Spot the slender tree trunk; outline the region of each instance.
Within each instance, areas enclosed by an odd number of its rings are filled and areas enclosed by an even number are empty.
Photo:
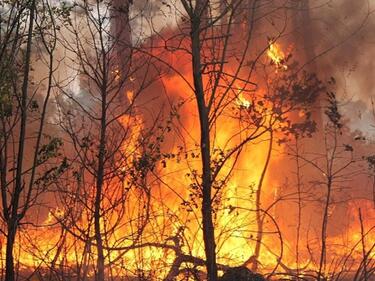
[[[297,277],[299,281],[299,261],[300,257],[299,253],[301,228],[302,218],[302,199],[301,194],[302,190],[301,177],[301,168],[299,159],[300,155],[299,146],[299,140],[297,137],[296,140],[295,144],[296,150],[296,171],[297,183],[298,203],[297,226],[296,235],[296,263]]]
[[[105,170],[106,144],[107,130],[106,131],[107,123],[107,111],[108,107],[107,100],[108,80],[109,76],[108,61],[110,59],[106,51],[104,29],[99,25],[99,36],[102,70],[102,79],[100,89],[101,106],[99,150],[98,155],[98,160],[96,184],[96,190],[94,206],[94,225],[97,254],[97,281],[105,281],[105,261],[103,244],[102,225],[101,227],[102,220],[101,203],[102,205],[103,197],[104,178]]]
[[[266,161],[260,177],[256,193],[256,212],[257,228],[257,233],[256,244],[254,254],[255,260],[253,264],[252,268],[253,272],[258,270],[258,260],[260,253],[262,243],[263,235],[263,227],[264,217],[261,213],[261,200],[262,190],[263,184],[265,177],[270,161],[272,152],[273,142],[273,133],[271,129],[270,134],[270,138],[267,156],[266,157]]]
[[[368,281],[368,271],[367,266],[368,262],[366,248],[365,237],[365,233],[363,220],[362,215],[361,208],[359,208],[358,211],[360,224],[361,234],[362,253],[362,257],[363,257],[362,261],[363,265],[363,277],[364,281]]]
[[[95,237],[97,245],[97,255],[98,253],[97,262],[97,281],[104,281],[104,259],[103,240],[101,232],[101,205],[103,197],[104,173],[104,169],[106,141],[107,98],[106,87],[106,81],[103,81],[101,92],[101,117],[100,138],[98,160],[97,176],[96,185],[96,192],[94,206],[94,219]],[[106,73],[105,62],[103,59],[104,77],[106,77],[107,71]]]
[[[201,67],[201,62],[200,21],[200,17],[197,16],[192,19],[191,28],[192,54],[192,62],[195,93],[198,107],[200,124],[201,141],[200,145],[202,160],[202,215],[203,235],[206,258],[206,263],[208,278],[209,281],[217,281],[217,276],[216,249],[214,230],[212,211],[212,204],[211,200],[212,186],[211,156],[210,147],[209,116],[209,109],[205,103]]]
[[[6,267],[5,280],[13,281],[15,280],[14,263],[13,251],[14,247],[15,239],[16,235],[17,225],[16,223],[10,222],[8,225],[7,234],[6,255]]]
[[[15,281],[14,263],[13,250],[19,221],[21,218],[18,213],[19,202],[23,188],[22,175],[25,144],[26,137],[27,115],[27,103],[29,82],[29,78],[31,55],[35,10],[35,0],[30,3],[30,10],[28,34],[25,58],[24,74],[21,97],[21,112],[20,125],[19,142],[17,160],[15,183],[15,187],[13,195],[11,199],[11,212],[9,215],[7,222],[7,233],[6,256],[6,266],[5,281]],[[7,208],[7,206],[3,206],[3,208]]]
[[[331,176],[328,176],[327,185],[327,193],[324,211],[323,218],[321,234],[321,251],[319,267],[318,276],[318,281],[322,280],[322,272],[324,271],[326,262],[326,239],[327,233],[328,219],[328,215],[330,204],[331,192],[332,184],[332,180]]]
[[[98,254],[97,261],[97,281],[104,281],[104,261],[103,242],[101,233],[100,220],[100,215],[101,217],[100,211],[102,188],[103,187],[97,185],[96,195],[95,202],[94,225],[95,223],[95,237],[97,245],[97,256]]]
[[[94,220],[95,236],[97,247],[97,281],[104,281],[104,260],[103,241],[101,231],[101,206],[103,189],[104,175],[104,164],[105,142],[105,116],[104,119],[102,117],[101,132],[100,145],[99,150],[99,154],[96,186],[96,190],[94,206]]]

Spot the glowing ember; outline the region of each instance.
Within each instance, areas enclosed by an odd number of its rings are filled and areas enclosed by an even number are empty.
[[[127,97],[130,102],[133,102],[134,98],[134,92],[132,91],[127,91],[126,94]]]
[[[116,69],[112,71],[112,73],[114,77],[115,81],[119,81],[120,77],[120,70],[118,69]]]

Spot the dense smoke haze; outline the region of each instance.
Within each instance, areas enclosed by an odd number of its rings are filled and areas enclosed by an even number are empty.
[[[374,281],[375,276],[375,80],[372,76],[375,69],[375,1],[368,0],[45,0],[0,1],[0,281],[36,280],[41,281],[191,281],[263,281],[267,280],[326,281]]]
[[[330,1],[324,5],[324,1],[315,1],[309,5],[318,7],[311,12],[311,24],[314,31],[316,31],[316,37],[312,36],[316,56],[322,54],[322,57],[317,59],[317,65],[339,81],[338,93],[344,105],[343,110],[350,121],[353,130],[358,129],[371,137],[374,133],[371,125],[373,118],[371,100],[374,96],[374,88],[373,79],[371,79],[371,73],[374,66],[371,58],[374,54],[374,30],[375,21],[373,12],[374,4],[372,1]]]
[[[285,44],[297,52],[303,52],[309,55],[301,64],[311,65],[312,64],[319,65],[320,71],[324,70],[326,74],[335,77],[338,82],[338,94],[344,106],[343,111],[350,120],[351,128],[360,130],[368,136],[372,136],[374,130],[370,125],[373,120],[371,99],[374,95],[373,91],[374,87],[370,74],[373,68],[373,62],[370,58],[374,55],[375,50],[374,31],[375,20],[373,11],[375,7],[373,2],[364,0],[357,1],[343,0],[321,0],[317,1],[295,1],[296,3],[301,2],[299,7],[292,1],[268,1],[274,8],[286,6],[295,7],[290,13],[290,17],[296,16],[300,21],[289,21],[288,29],[295,33],[301,44],[297,46],[292,39],[287,39]],[[133,43],[137,45],[144,43],[151,36],[172,30],[177,26],[184,9],[179,1],[166,2],[141,0],[134,3],[131,10],[131,24]],[[312,46],[306,45],[304,31],[310,31],[307,43]]]

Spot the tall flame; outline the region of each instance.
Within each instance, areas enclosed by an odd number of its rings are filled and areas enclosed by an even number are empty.
[[[216,198],[220,199],[220,207],[215,214],[217,227],[219,262],[232,266],[240,265],[253,254],[256,234],[254,196],[267,154],[267,139],[262,139],[258,144],[252,144],[251,149],[245,148],[237,161],[237,166],[221,193],[218,190]],[[173,243],[172,239],[164,241],[167,236],[172,237],[182,226],[186,234],[183,250],[189,251],[195,256],[205,258],[202,243],[202,235],[199,223],[199,212],[192,207],[183,209],[181,202],[191,202],[188,188],[192,181],[187,175],[199,170],[199,161],[195,161],[197,157],[195,140],[199,139],[197,120],[195,104],[188,101],[182,110],[181,121],[186,131],[184,142],[187,151],[193,155],[193,159],[169,161],[166,167],[159,166],[162,175],[156,175],[163,180],[162,188],[152,195],[154,201],[152,208],[156,215],[150,227],[145,230],[146,236],[168,244]],[[27,237],[35,243],[28,247],[21,245],[23,241],[19,241],[20,263],[32,267],[48,266],[59,254],[60,237],[51,235],[59,228],[55,226],[48,226],[30,232]],[[110,269],[125,275],[123,264],[133,271],[140,267],[136,262],[141,258],[143,271],[158,268],[160,276],[165,274],[175,258],[173,251],[152,246],[143,248],[141,254],[136,250],[129,251],[124,256],[121,252],[111,251],[108,259],[120,261]],[[138,148],[138,142],[142,135],[143,123],[135,116],[130,114],[124,116],[119,120],[124,127],[129,129],[131,137],[120,149],[131,156],[127,159],[129,167],[135,158],[143,153]],[[226,117],[231,114],[223,114],[218,121],[219,126],[215,132],[215,148],[219,153],[242,137],[238,132],[240,128],[237,121]],[[264,268],[268,269],[278,264],[278,258],[275,254],[279,249],[275,239],[276,231],[274,226],[264,231],[272,234],[264,236],[262,243],[265,249],[261,251],[259,259]],[[64,247],[58,259],[71,265],[85,257],[87,244],[68,235]],[[357,225],[353,225],[346,237],[331,237],[331,245],[345,245],[338,255],[345,256],[348,249],[353,248],[353,255],[361,256],[360,245],[361,236]],[[162,78],[167,93],[179,97],[189,96],[191,92],[179,75],[171,75]],[[271,42],[267,54],[277,69],[288,69],[285,55],[278,44]],[[237,86],[232,103],[238,110],[256,107],[257,103],[247,98],[242,88]],[[271,179],[266,177],[263,199],[273,201],[278,201],[280,190],[273,187]],[[57,208],[48,214],[44,224],[51,225],[64,216],[64,210]],[[117,237],[127,237],[124,227],[116,231],[116,241],[106,241],[111,245],[121,241],[118,247],[128,246],[127,241]],[[283,263],[295,268],[294,252],[289,250],[283,258]],[[365,248],[370,248],[375,238],[372,231],[363,243]],[[173,160],[178,158],[179,150],[177,145],[170,150]],[[134,92],[130,90],[125,93],[130,103],[136,98]],[[30,255],[34,248],[41,249],[45,256]],[[223,174],[231,172],[231,163],[223,169]],[[302,257],[300,263],[309,263],[308,257]],[[126,207],[137,214],[133,209],[131,201]],[[180,219],[171,222],[170,214]],[[0,236],[0,245],[4,251],[3,242]],[[90,268],[87,275],[95,275]],[[84,227],[87,221],[82,221],[80,226]],[[316,265],[311,264],[310,269],[316,269]],[[129,81],[134,82],[135,78],[131,77]],[[172,191],[164,186],[173,187]],[[272,161],[279,161],[276,156]],[[283,241],[289,248],[288,241]],[[125,164],[122,171],[126,172]],[[114,76],[120,73],[116,70]],[[95,253],[95,249],[88,249]]]

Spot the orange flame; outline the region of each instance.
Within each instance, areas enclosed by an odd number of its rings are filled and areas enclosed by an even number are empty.
[[[229,266],[239,266],[253,254],[256,233],[254,193],[257,189],[256,184],[259,180],[267,153],[267,141],[265,137],[258,144],[253,144],[251,148],[245,148],[239,158],[233,174],[216,197],[220,202],[220,207],[215,214],[217,230],[218,261]],[[153,212],[157,213],[151,226],[145,230],[146,236],[162,240],[167,236],[171,237],[179,227],[184,227],[186,234],[186,244],[182,250],[189,250],[195,256],[204,258],[203,240],[200,225],[200,212],[193,208],[187,210],[181,207],[182,203],[190,201],[188,187],[192,181],[187,174],[200,169],[200,165],[195,156],[190,159],[169,161],[166,167],[158,167],[164,184],[153,196]],[[109,261],[119,259],[131,270],[138,268],[137,261],[142,258],[142,269],[151,270],[157,268],[161,277],[168,271],[168,267],[173,263],[174,255],[173,251],[158,248],[144,247],[141,254],[136,250],[129,251],[123,256],[121,252],[111,251],[108,256]],[[57,230],[48,226],[28,234],[34,241],[38,249],[42,249],[46,256],[31,256],[27,249],[21,247],[22,241],[18,241],[20,249],[20,262],[26,266],[37,267],[41,264],[47,267],[57,253],[58,236],[50,237]],[[223,151],[240,140],[243,136],[238,133],[239,127],[238,122],[224,114],[216,123],[220,124],[215,133],[215,145],[214,150]],[[198,154],[195,140],[199,139],[198,119],[194,102],[187,102],[182,109],[181,120],[186,131],[183,136],[187,151]],[[136,116],[126,115],[120,119],[121,124],[130,130],[131,138],[119,149],[132,152],[128,160],[130,164],[141,152],[136,149],[142,132],[143,124]],[[264,269],[270,269],[278,263],[278,258],[271,250],[276,253],[279,249],[274,236],[265,236],[262,241],[264,245],[270,245],[270,249],[263,248],[258,258]],[[179,75],[162,77],[168,93],[178,98],[191,95],[191,91]],[[66,252],[61,254],[60,260],[66,259],[66,263],[73,264],[82,258],[85,246],[82,241],[77,242],[71,237],[66,243]],[[277,68],[286,70],[285,55],[278,44],[271,43],[267,52],[268,57]],[[266,176],[263,197],[264,201],[275,201],[279,196],[280,190],[274,187],[271,177]],[[238,109],[249,109],[253,103],[243,95],[243,90],[239,89],[231,103]],[[361,239],[357,226],[352,228],[349,232],[345,251]],[[44,224],[54,224],[58,218],[64,217],[64,211],[57,208],[48,214]],[[294,267],[294,252],[286,253],[283,260],[285,264]],[[336,245],[344,242],[341,237],[331,237],[329,242]],[[182,219],[165,226],[165,221],[170,219],[171,214]],[[120,228],[112,238],[126,236],[126,230]],[[366,238],[366,248],[370,247],[370,241],[374,241],[374,232]],[[124,274],[124,267],[114,265],[111,270]],[[129,90],[125,93],[129,101],[134,101],[134,92]],[[224,175],[230,172],[233,161],[221,170]],[[177,157],[179,149],[177,145],[169,149],[173,155]],[[265,226],[265,231],[276,233],[274,228]],[[300,263],[308,263],[308,258],[301,258]],[[359,245],[355,252],[356,256],[361,254]],[[126,241],[116,246],[127,246]],[[88,275],[94,275],[93,271],[89,268]],[[82,221],[80,226],[84,226],[88,222]],[[109,245],[117,243],[112,241],[107,241]],[[160,233],[155,233],[160,225]],[[312,264],[309,269],[317,269]],[[280,160],[274,156],[273,161]],[[347,252],[340,253],[343,257]],[[131,83],[136,79],[131,77]],[[171,186],[173,190],[164,187]],[[126,206],[130,209],[135,206]],[[95,252],[94,246],[91,251]]]
[[[286,56],[285,55],[278,44],[274,42],[270,42],[269,47],[267,52],[267,56],[270,58],[272,63],[276,65],[277,68],[280,68],[286,70],[288,69],[288,67],[285,63]]]
[[[236,102],[238,106],[245,108],[249,108],[251,106],[251,102],[244,97],[242,93],[243,92],[240,92],[237,97],[237,98]]]

